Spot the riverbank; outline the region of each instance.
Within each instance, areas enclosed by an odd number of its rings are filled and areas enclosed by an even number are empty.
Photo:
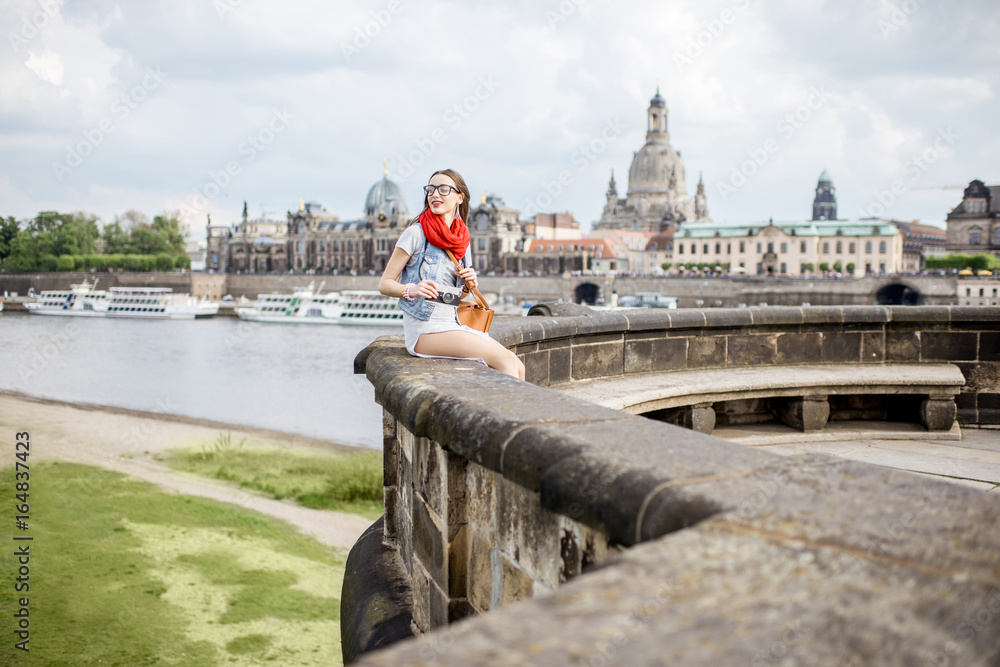
[[[241,506],[287,522],[325,545],[349,549],[372,521],[357,515],[305,508],[288,502],[275,500],[210,479],[171,469],[157,457],[167,450],[196,447],[212,443],[222,434],[230,434],[234,441],[246,440],[256,444],[334,453],[350,452],[358,449],[327,441],[263,429],[241,427],[215,421],[126,409],[84,405],[31,397],[0,391],[0,430],[13,458],[15,433],[27,430],[31,435],[30,459],[33,463],[56,460],[98,466],[150,482],[168,492],[204,497]]]

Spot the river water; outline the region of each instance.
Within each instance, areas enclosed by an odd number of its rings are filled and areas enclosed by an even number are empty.
[[[357,353],[378,336],[400,333],[400,328],[250,323],[225,317],[197,320],[148,320],[40,316],[4,311],[0,315],[0,388],[39,397],[168,413],[283,431],[359,446],[381,448],[381,408],[374,402],[374,390],[364,377],[353,375],[353,360]]]

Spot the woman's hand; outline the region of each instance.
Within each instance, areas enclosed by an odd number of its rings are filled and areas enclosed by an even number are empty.
[[[411,290],[411,296],[416,297],[422,297],[430,299],[437,298],[438,294],[436,283],[433,281],[425,279],[416,284]]]
[[[467,267],[456,270],[456,275],[463,279],[466,283],[468,289],[470,289],[478,286],[478,283],[475,270],[470,267]]]

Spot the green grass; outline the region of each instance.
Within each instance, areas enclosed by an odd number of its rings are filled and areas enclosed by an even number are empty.
[[[215,442],[191,449],[175,450],[164,456],[163,460],[176,469],[233,483],[239,486],[260,491],[276,499],[290,499],[306,507],[359,514],[374,521],[383,513],[382,453],[365,451],[344,454],[298,449],[293,450],[262,446],[245,446],[245,441],[233,445],[229,434],[220,434]]]
[[[31,465],[29,530],[21,535],[30,535],[30,592],[15,595],[30,597],[30,654],[13,650],[14,577],[18,566],[10,542],[0,555],[4,585],[0,589],[0,626],[5,639],[0,646],[0,665],[105,666],[321,665],[340,664],[339,600],[344,568],[344,554],[301,535],[291,526],[248,510],[210,500],[159,492],[152,486],[100,468],[58,462]],[[14,499],[14,470],[0,470],[0,498]]]

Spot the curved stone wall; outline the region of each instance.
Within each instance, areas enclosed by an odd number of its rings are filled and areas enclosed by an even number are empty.
[[[989,494],[900,472],[822,455],[782,457],[577,399],[544,386],[616,375],[628,379],[664,369],[794,366],[803,360],[795,347],[808,346],[810,362],[839,366],[950,363],[960,368],[966,381],[958,400],[962,419],[980,425],[995,419],[1000,365],[1000,309],[863,307],[603,313],[591,316],[497,320],[492,335],[523,357],[533,386],[469,362],[416,359],[407,355],[398,337],[379,339],[357,356],[356,371],[366,373],[384,410],[386,508],[384,542],[395,550],[411,586],[414,631],[427,635],[363,657],[360,664],[642,664],[666,660],[678,664],[977,664],[1000,649],[1000,504]],[[492,613],[454,626],[456,620],[487,610]]]

